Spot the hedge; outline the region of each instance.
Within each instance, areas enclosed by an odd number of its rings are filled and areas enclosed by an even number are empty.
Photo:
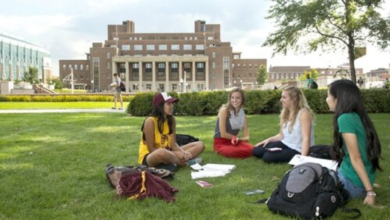
[[[208,115],[216,115],[222,104],[227,103],[228,91],[216,91],[214,92],[195,92],[178,94],[174,92],[168,93],[173,97],[179,98],[180,100],[175,106],[175,115],[189,115],[193,116]],[[245,91],[246,102],[245,103],[245,110],[247,114],[279,113],[281,109],[280,99],[282,90],[252,90],[250,91]],[[368,113],[390,113],[390,90],[380,89],[370,89],[368,90],[361,90],[364,104]],[[146,116],[150,114],[152,110],[152,101],[155,93],[138,93],[130,102],[126,112],[134,116]],[[304,89],[303,91],[310,107],[316,113],[329,113],[329,109],[326,102],[327,90],[312,90]]]
[[[108,102],[113,101],[113,96],[112,94],[108,95],[85,95],[73,94],[75,95],[69,94],[64,95],[60,94],[62,95],[0,95],[0,102],[76,102],[80,101],[87,102],[89,101],[94,102]],[[123,101],[126,102],[130,102],[133,97],[135,96],[132,95],[122,95]]]

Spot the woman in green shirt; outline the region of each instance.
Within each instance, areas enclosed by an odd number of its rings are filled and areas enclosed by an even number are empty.
[[[376,170],[382,170],[379,164],[379,160],[381,153],[381,145],[376,131],[372,122],[368,116],[364,107],[359,88],[351,80],[336,80],[330,84],[326,101],[330,109],[334,114],[333,124],[334,130],[334,143],[331,149],[331,157],[342,162],[338,171],[338,176],[343,183],[346,190],[350,193],[353,198],[364,198],[364,204],[374,205],[376,195],[373,188]]]

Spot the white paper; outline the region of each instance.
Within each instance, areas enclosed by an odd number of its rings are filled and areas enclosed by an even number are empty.
[[[223,171],[200,171],[196,172],[191,172],[191,175],[192,179],[204,178],[209,177],[221,177],[226,175],[227,173]]]
[[[219,177],[224,176],[229,173],[235,168],[235,165],[227,164],[212,164],[210,163],[203,166],[199,165],[200,164],[195,164],[190,167],[193,169],[198,171],[196,172],[191,172],[191,175],[192,179],[202,178],[207,177]]]
[[[335,171],[337,171],[338,163],[337,161],[324,159],[317,158],[306,156],[296,154],[290,161],[289,164],[292,165],[299,165],[303,163],[311,162],[313,163],[317,163],[329,169],[331,169]]]
[[[203,168],[200,164],[196,163],[192,165],[191,164],[191,168],[195,170],[202,170]]]
[[[229,172],[235,168],[235,165],[227,164],[215,164],[209,163],[205,165],[204,164],[203,169],[205,169],[220,170],[225,171],[229,171]]]

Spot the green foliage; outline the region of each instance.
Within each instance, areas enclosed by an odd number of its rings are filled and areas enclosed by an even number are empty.
[[[365,106],[367,112],[375,113],[390,112],[390,90],[378,89],[370,89],[368,90],[362,90],[362,96]]]
[[[316,69],[312,69],[308,71],[304,71],[304,73],[299,77],[297,78],[300,80],[307,80],[307,74],[309,74],[310,78],[313,79],[317,79],[319,75],[318,71]]]
[[[32,95],[28,96],[14,95],[8,95],[0,96],[0,102],[10,102],[15,101],[13,102],[26,101],[47,102],[75,102],[82,101],[103,102],[108,102],[113,101],[113,95],[70,95],[72,94],[65,95],[61,95],[63,94],[55,95],[52,94],[48,95]],[[133,97],[132,95],[122,95],[122,98],[124,102],[130,102]]]
[[[308,89],[304,89],[303,92],[311,109],[316,113],[329,113],[329,108],[325,100],[326,100],[327,96],[327,90],[318,90]]]
[[[309,53],[321,49],[327,51],[333,51],[340,48],[348,50],[344,57],[349,57],[351,80],[356,83],[355,64],[355,59],[362,54],[355,54],[356,48],[364,47],[368,43],[376,43],[379,48],[384,49],[388,47],[390,43],[390,18],[381,17],[380,9],[385,0],[369,1],[354,0],[342,1],[337,1],[333,0],[329,1],[317,0],[308,1],[294,0],[271,0],[272,2],[267,19],[272,19],[276,24],[277,30],[269,34],[263,46],[272,46],[274,49],[274,54],[279,53],[285,54],[289,51],[298,51],[304,53]],[[365,2],[375,2],[375,4],[368,4]]]
[[[257,78],[257,82],[259,85],[263,85],[266,81],[268,78],[268,74],[265,66],[261,65],[260,66],[258,70]]]
[[[59,90],[63,89],[64,85],[64,84],[60,78],[52,78],[54,79],[50,79],[51,83],[55,85],[55,86],[54,88],[58,90]]]
[[[269,197],[287,170],[292,167],[287,164],[267,164],[257,158],[238,159],[222,157],[213,152],[213,139],[216,117],[212,116],[204,117],[176,117],[178,133],[191,134],[205,143],[206,149],[201,155],[204,164],[209,163],[235,164],[236,168],[229,174],[224,177],[210,178],[205,179],[214,186],[206,189],[199,186],[191,178],[191,169],[187,167],[180,168],[175,174],[175,178],[167,183],[180,190],[175,195],[175,200],[172,204],[156,198],[147,198],[141,201],[124,199],[116,196],[115,190],[109,187],[105,177],[105,164],[110,163],[116,166],[137,164],[139,145],[141,135],[140,128],[145,117],[129,117],[124,114],[79,113],[69,114],[47,113],[49,114],[0,114],[1,127],[0,132],[1,141],[0,168],[1,179],[0,186],[0,219],[8,220],[45,219],[72,220],[76,219],[145,220],[149,219],[196,220],[200,219],[217,220],[223,219],[252,220],[270,219],[275,220],[285,220],[289,218],[274,214],[265,205],[251,203],[260,199]],[[390,118],[389,114],[374,114],[370,116],[374,123],[382,144],[382,158],[380,162],[385,171],[377,173],[375,181],[380,187],[375,188],[377,195],[375,208],[363,204],[363,199],[352,199],[345,208],[359,208],[363,214],[358,220],[377,220],[388,219],[390,209],[386,208],[390,202],[390,190],[388,174],[390,151],[386,148],[390,143],[390,138],[388,134]],[[248,121],[252,145],[278,133],[278,114],[270,115],[248,115]],[[317,144],[330,144],[332,140],[332,114],[316,115],[315,138]],[[257,196],[246,196],[245,192],[263,188],[265,194]],[[339,209],[329,220],[345,219],[347,215]]]
[[[189,115],[193,116],[210,115],[217,115],[218,111],[222,104],[226,104],[227,102],[228,92],[222,91],[215,92],[198,92],[177,94],[175,93],[170,93],[171,96],[179,98],[180,100],[175,106],[175,115]],[[280,100],[281,94],[281,90],[252,90],[250,91],[245,91],[246,102],[245,105],[245,110],[247,114],[280,113],[281,107]],[[390,95],[390,90],[378,89],[372,89],[368,90],[361,90],[363,95],[367,110],[371,113],[381,113],[390,112],[390,102],[388,102]],[[128,113],[134,116],[146,116],[150,114],[152,110],[152,101],[155,93],[138,93],[131,102],[127,110]],[[316,90],[302,89],[310,107],[316,113],[329,113],[329,109],[325,100],[327,96],[327,90]]]
[[[152,106],[153,98],[155,94],[156,93],[149,92],[151,93],[137,93],[128,106],[127,110],[127,114],[128,113],[134,116],[147,116],[151,113],[153,108]]]
[[[35,67],[29,67],[29,70],[24,73],[23,81],[28,82],[31,84],[38,83],[39,83],[38,74],[38,69]]]

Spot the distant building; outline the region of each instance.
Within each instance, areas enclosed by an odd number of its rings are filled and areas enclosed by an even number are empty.
[[[271,66],[269,69],[269,75],[268,82],[272,82],[279,81],[287,80],[289,81],[296,80],[296,78],[301,76],[305,73],[303,72],[310,70],[310,66]]]
[[[22,80],[26,71],[28,71],[29,67],[36,67],[38,70],[38,77],[41,83],[47,83],[47,80],[52,77],[52,64],[50,52],[38,46],[23,40],[3,34],[0,34],[0,75],[1,81],[9,81]]]
[[[90,90],[107,90],[112,82],[112,74],[117,72],[129,91],[179,91],[177,92],[223,89],[233,86],[241,86],[245,88],[252,88],[256,83],[258,69],[262,65],[267,66],[266,59],[241,59],[241,53],[234,52],[230,42],[222,42],[220,24],[208,24],[204,21],[199,20],[195,22],[194,32],[190,33],[136,33],[134,21],[125,21],[119,25],[107,25],[107,39],[102,43],[93,43],[85,60],[59,60],[60,75],[62,79],[69,75],[72,68],[76,85],[83,86]]]
[[[336,72],[338,76],[343,76],[341,75],[346,73],[345,72],[341,73],[337,73],[337,71],[344,70],[348,71],[347,72],[347,76],[349,73],[349,66],[345,64],[339,66],[335,68],[330,67],[328,68],[318,68],[314,67],[312,68],[309,66],[274,66],[269,68],[269,77],[268,81],[270,82],[281,81],[285,81],[296,80],[297,77],[301,77],[304,73],[306,71],[310,71],[311,69],[315,69],[318,73],[320,78],[321,77],[332,77],[336,75]],[[356,68],[356,75],[357,77],[361,76],[363,77],[364,76],[362,68]]]
[[[384,77],[388,75],[389,74],[389,70],[384,68],[379,68],[375,70],[371,70],[370,72],[367,72],[367,76],[370,77],[376,77],[381,78],[383,74],[384,76]]]

